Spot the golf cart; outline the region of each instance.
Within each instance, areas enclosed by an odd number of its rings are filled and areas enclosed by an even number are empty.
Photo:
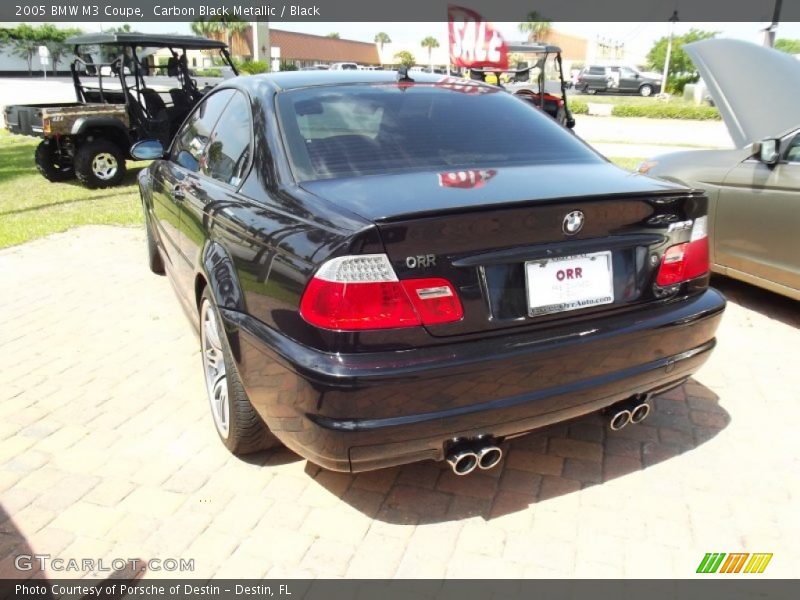
[[[569,129],[574,128],[575,120],[568,106],[567,90],[570,85],[564,79],[561,50],[558,46],[530,43],[511,43],[508,47],[509,54],[521,55],[515,68],[501,71],[489,68],[477,69],[469,69],[472,78],[503,86],[508,91],[531,103],[548,114],[563,126]]]
[[[127,33],[99,33],[70,38],[66,42],[74,45],[75,57],[70,66],[77,102],[8,106],[5,110],[6,126],[9,132],[45,138],[36,149],[35,160],[38,169],[49,181],[63,181],[75,177],[88,188],[103,188],[119,184],[125,173],[125,160],[130,159],[129,148],[140,139],[158,139],[166,147],[181,124],[195,105],[218,81],[197,81],[188,65],[187,51],[196,50],[218,53],[218,60],[231,75],[237,74],[224,42],[194,36]],[[156,52],[166,59],[163,64],[156,60]]]

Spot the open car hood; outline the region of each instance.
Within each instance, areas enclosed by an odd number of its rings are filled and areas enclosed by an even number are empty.
[[[786,53],[739,40],[725,39],[713,39],[687,44],[684,48],[695,64],[720,112],[736,146],[740,148],[767,137],[779,136],[800,125],[800,61]]]

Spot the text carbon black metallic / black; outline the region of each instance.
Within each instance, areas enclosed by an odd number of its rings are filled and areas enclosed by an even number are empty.
[[[426,459],[447,461],[459,475],[494,467],[504,456],[504,439],[605,408],[643,418],[650,412],[649,397],[684,382],[707,360],[726,301],[708,285],[707,199],[702,192],[628,173],[614,166],[530,104],[496,87],[465,81],[463,86],[444,85],[438,76],[418,73],[411,82],[382,71],[306,71],[231,79],[209,93],[190,114],[163,155],[139,174],[152,270],[166,272],[187,314],[200,330],[209,404],[221,441],[236,454],[281,444],[327,469],[356,472]],[[693,222],[692,228],[669,231],[669,222]],[[464,126],[492,122],[491,129]]]

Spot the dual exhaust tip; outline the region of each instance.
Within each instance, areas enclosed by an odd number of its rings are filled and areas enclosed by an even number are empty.
[[[648,402],[641,402],[632,406],[628,406],[612,413],[612,416],[609,422],[609,426],[611,430],[616,431],[620,430],[629,424],[637,424],[641,422],[650,414],[651,408]]]
[[[476,469],[488,470],[494,467],[501,461],[503,454],[501,448],[491,443],[487,443],[477,447],[464,446],[448,454],[447,461],[456,475],[463,476],[470,474]]]

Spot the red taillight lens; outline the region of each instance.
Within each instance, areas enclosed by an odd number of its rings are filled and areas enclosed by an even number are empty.
[[[702,276],[709,271],[709,252],[707,232],[707,216],[696,219],[692,229],[690,241],[670,247],[663,255],[661,265],[657,275],[656,282],[659,286],[669,286]]]
[[[417,279],[405,280],[401,282],[423,324],[432,325],[458,321],[463,317],[463,309],[455,290],[450,282],[441,278],[423,278]]]
[[[432,278],[398,281],[386,255],[362,255],[336,258],[324,264],[307,286],[300,303],[300,314],[310,324],[325,329],[350,331],[398,328],[445,323],[460,320],[463,315],[461,304],[452,285],[446,279]]]

